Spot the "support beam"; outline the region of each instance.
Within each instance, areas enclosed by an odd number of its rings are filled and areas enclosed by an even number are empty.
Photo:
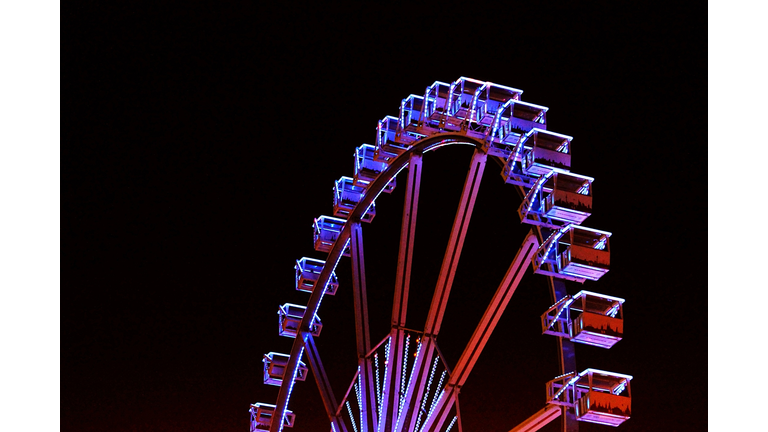
[[[400,393],[400,381],[403,373],[408,373],[402,370],[402,360],[405,334],[404,327],[406,322],[407,308],[418,204],[419,191],[422,168],[422,154],[414,152],[410,155],[401,230],[391,324],[392,325],[389,368],[383,386],[381,426],[378,431],[385,432],[390,432],[394,429],[397,417]]]
[[[554,405],[547,405],[541,410],[509,431],[510,432],[535,432],[560,416],[563,409],[562,407]]]
[[[461,387],[463,386],[503,313],[530,263],[532,258],[539,246],[539,242],[534,232],[530,231],[523,242],[477,327],[459,359],[450,376],[449,380],[434,409],[433,414],[425,423],[424,430],[432,432],[440,430],[456,400]]]
[[[305,349],[309,363],[329,419],[329,420],[337,432],[347,432],[346,427],[342,419],[337,416],[338,408],[338,404],[333,392],[312,335],[308,334],[306,340]]]
[[[358,362],[360,370],[361,409],[362,417],[361,432],[374,432],[377,424],[376,411],[376,399],[375,384],[373,378],[373,368],[370,360],[365,357],[371,348],[368,314],[362,229],[360,222],[351,222],[351,248],[354,307],[355,311],[356,339]]]
[[[539,241],[531,230],[524,240],[512,263],[495,293],[481,320],[460,357],[449,380],[448,385],[463,386],[503,313],[530,263],[533,255],[539,247]]]
[[[422,167],[422,154],[414,153],[410,156],[408,176],[406,187],[398,257],[397,271],[392,316],[392,325],[396,327],[405,326],[414,242],[420,183]]]
[[[458,420],[458,432],[463,432],[460,410],[460,406],[458,398],[457,398],[455,402],[456,412],[456,416]]]
[[[437,285],[433,297],[424,331],[425,335],[437,335],[439,332],[461,252],[481,181],[487,157],[481,150],[475,149],[464,185],[460,201],[439,275]]]

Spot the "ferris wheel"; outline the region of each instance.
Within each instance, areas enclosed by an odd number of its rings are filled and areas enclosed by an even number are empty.
[[[250,430],[278,432],[294,425],[297,414],[287,408],[296,382],[305,380],[311,368],[333,432],[444,432],[462,430],[458,395],[529,265],[548,281],[552,306],[542,305],[541,329],[557,341],[559,373],[545,384],[547,397],[543,408],[515,428],[514,432],[535,431],[560,417],[563,431],[577,431],[579,421],[618,426],[631,415],[630,375],[595,369],[575,370],[575,342],[608,349],[623,338],[623,299],[585,290],[569,294],[565,281],[596,281],[608,271],[610,261],[609,232],[582,226],[592,211],[592,178],[570,172],[572,137],[547,130],[546,107],[520,100],[523,90],[463,77],[451,83],[436,81],[421,95],[413,94],[402,100],[399,117],[387,116],[378,122],[375,145],[363,144],[355,149],[353,176],[342,176],[334,184],[333,214],[314,218],[314,250],[327,254],[324,260],[304,256],[296,261],[296,289],[309,293],[306,305],[284,303],[278,310],[280,336],[294,338],[290,354],[271,352],[264,355],[264,384],[280,386],[275,404],[257,403],[250,406]],[[501,165],[501,180],[517,191],[522,201],[517,211],[520,221],[531,226],[456,364],[448,365],[436,344],[485,167],[489,159]],[[452,144],[466,144],[474,148],[423,331],[406,328],[406,320],[424,153]],[[390,193],[397,185],[405,189],[390,331],[382,340],[371,340],[366,287],[363,226],[376,218],[376,199],[382,193]],[[325,295],[334,295],[340,286],[335,267],[344,256],[351,258],[357,357],[357,372],[343,397],[334,394],[315,343],[323,327],[319,311]],[[395,180],[405,168],[408,178]]]

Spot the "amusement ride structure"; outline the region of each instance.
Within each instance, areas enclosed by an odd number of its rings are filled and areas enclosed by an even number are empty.
[[[541,316],[542,333],[557,337],[560,373],[546,384],[546,405],[515,428],[514,432],[535,431],[560,417],[563,432],[577,431],[579,421],[618,426],[631,416],[630,376],[596,369],[576,370],[574,343],[580,343],[608,349],[623,338],[623,299],[584,290],[569,295],[565,281],[596,281],[609,270],[611,233],[581,226],[592,210],[592,178],[570,172],[572,137],[547,130],[547,108],[519,100],[523,90],[463,77],[452,83],[434,82],[422,96],[413,94],[402,100],[399,117],[388,116],[378,122],[375,145],[363,144],[355,149],[353,177],[342,176],[335,182],[332,216],[318,216],[314,221],[314,250],[328,254],[323,260],[304,257],[296,261],[296,289],[308,293],[307,305],[285,304],[278,309],[279,335],[294,338],[289,354],[273,352],[264,355],[264,384],[279,386],[276,404],[252,403],[250,430],[277,432],[294,424],[296,414],[287,408],[295,382],[305,380],[311,367],[333,432],[443,432],[463,430],[457,396],[528,267],[548,280],[552,304]],[[436,342],[486,163],[489,158],[500,164],[503,181],[514,186],[522,199],[518,212],[521,222],[532,225],[457,363],[447,365]],[[419,332],[405,327],[423,154],[450,144],[472,145],[474,150],[424,328]],[[397,175],[406,168],[405,194],[390,331],[381,341],[372,341],[369,328],[362,227],[376,217],[375,198],[394,189]],[[334,295],[339,287],[335,269],[342,256],[351,257],[356,330],[357,372],[341,400],[333,392],[315,345],[322,328],[319,311],[324,295]]]

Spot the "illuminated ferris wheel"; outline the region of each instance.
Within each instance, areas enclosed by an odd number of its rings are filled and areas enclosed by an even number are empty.
[[[388,116],[378,122],[376,145],[361,144],[355,151],[353,177],[343,176],[335,182],[332,216],[318,216],[314,221],[314,249],[328,255],[322,260],[304,257],[296,261],[296,289],[309,293],[306,305],[286,303],[279,308],[279,334],[294,339],[290,353],[271,352],[264,355],[264,383],[280,387],[275,404],[257,403],[251,405],[250,431],[279,431],[294,424],[296,414],[287,408],[295,382],[305,380],[311,367],[333,432],[444,432],[462,430],[458,395],[529,265],[548,280],[552,304],[541,316],[542,333],[557,337],[560,373],[546,384],[546,406],[512,430],[517,432],[537,430],[559,417],[564,431],[577,431],[579,421],[618,426],[629,418],[631,409],[630,376],[596,369],[576,370],[574,342],[610,349],[623,335],[623,299],[584,290],[569,295],[564,281],[596,281],[608,271],[610,258],[609,240],[611,233],[581,226],[592,210],[592,178],[570,172],[572,137],[547,130],[546,115],[548,108],[519,100],[523,90],[463,77],[452,83],[434,82],[422,96],[412,94],[402,101],[398,118]],[[485,166],[489,158],[501,165],[502,181],[515,187],[522,199],[518,212],[521,222],[532,225],[457,363],[447,365],[436,342],[440,329]],[[454,143],[475,146],[423,331],[406,328],[407,310],[423,158],[425,153]],[[390,332],[381,341],[370,338],[362,228],[376,217],[375,198],[394,189],[397,175],[407,168],[407,179],[400,180],[405,193]],[[356,331],[357,371],[343,398],[334,394],[314,342],[322,328],[319,311],[324,295],[334,295],[339,287],[335,269],[342,256],[351,257]]]

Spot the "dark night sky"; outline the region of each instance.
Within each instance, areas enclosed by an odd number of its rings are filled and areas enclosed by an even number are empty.
[[[63,271],[61,421],[64,431],[246,431],[250,402],[275,403],[277,388],[261,384],[262,355],[270,351],[289,352],[291,340],[277,336],[277,306],[285,302],[304,304],[308,295],[293,290],[293,264],[301,256],[324,258],[311,247],[312,218],[331,213],[333,180],[352,173],[354,147],[373,141],[377,119],[397,114],[400,100],[438,80],[448,82],[466,76],[523,89],[523,100],[549,107],[548,128],[574,137],[572,171],[594,177],[595,211],[584,225],[612,232],[612,270],[598,282],[568,285],[571,293],[586,289],[625,298],[625,339],[609,351],[578,345],[578,369],[594,367],[633,375],[633,415],[621,431],[699,431],[707,429],[707,295],[690,295],[707,287],[702,257],[707,249],[706,134],[706,13],[669,2],[662,11],[646,2],[582,2],[553,8],[516,5],[488,8],[472,3],[446,3],[438,7],[388,4],[349,7],[238,5],[115,5],[102,2],[70,7],[64,16],[72,39],[62,47],[73,72],[63,87],[69,97],[63,111],[65,155],[62,188]],[[529,271],[460,396],[466,431],[506,431],[544,406],[544,382],[557,376],[554,338],[540,335],[539,316],[550,304],[544,278]],[[503,185],[496,166],[489,162],[448,311],[449,319],[438,342],[448,358],[458,355],[528,229],[514,214],[520,201],[512,186]],[[426,155],[417,244],[412,305],[417,328],[419,304],[426,309],[442,255],[471,150],[457,145]],[[364,229],[374,341],[383,338],[390,311],[403,187],[378,199],[376,220]],[[317,343],[338,397],[342,396],[355,368],[354,329],[348,258],[337,269],[343,283],[337,296],[325,299],[319,314],[325,326]],[[312,378],[296,386],[290,407],[297,415],[296,432],[329,430]],[[582,431],[608,430],[601,426],[582,424]]]

